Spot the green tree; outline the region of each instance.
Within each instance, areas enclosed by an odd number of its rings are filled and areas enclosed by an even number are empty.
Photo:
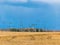
[[[19,32],[21,30],[13,28],[9,30],[12,31]]]

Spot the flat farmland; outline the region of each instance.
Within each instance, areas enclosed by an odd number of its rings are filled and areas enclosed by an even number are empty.
[[[0,31],[0,45],[60,45],[60,32],[10,32],[6,31],[8,32],[2,31]]]

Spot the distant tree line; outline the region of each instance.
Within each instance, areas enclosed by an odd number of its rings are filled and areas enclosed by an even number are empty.
[[[24,28],[20,29],[17,29],[14,28],[10,29],[9,30],[9,31],[18,32],[53,32],[50,30],[39,29],[27,28],[22,29]]]

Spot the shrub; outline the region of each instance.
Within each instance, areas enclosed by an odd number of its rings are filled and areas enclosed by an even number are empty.
[[[16,29],[14,28],[9,30],[12,31],[19,32],[19,29]]]
[[[46,32],[42,29],[40,29],[40,32]]]
[[[36,29],[36,32],[39,32],[39,29]]]

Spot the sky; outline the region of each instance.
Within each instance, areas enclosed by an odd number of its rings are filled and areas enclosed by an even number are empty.
[[[19,2],[25,2],[29,1],[38,2],[48,2],[46,3],[50,2],[51,3],[60,2],[60,0],[9,0],[7,1]]]
[[[28,28],[32,27],[36,28],[40,28],[52,30],[60,30],[60,19],[59,21],[60,17],[60,8],[59,4],[60,6],[59,2],[60,2],[59,0],[0,0],[0,28],[5,28],[3,29],[8,28]],[[34,26],[31,25],[34,24]],[[21,27],[21,25],[22,25],[22,26]]]
[[[15,2],[26,2],[30,1],[35,2],[41,2],[52,3],[56,3],[60,2],[60,0],[0,0],[0,2],[8,1]]]
[[[60,0],[34,0],[32,1],[41,2],[52,3],[56,3],[60,2]]]

